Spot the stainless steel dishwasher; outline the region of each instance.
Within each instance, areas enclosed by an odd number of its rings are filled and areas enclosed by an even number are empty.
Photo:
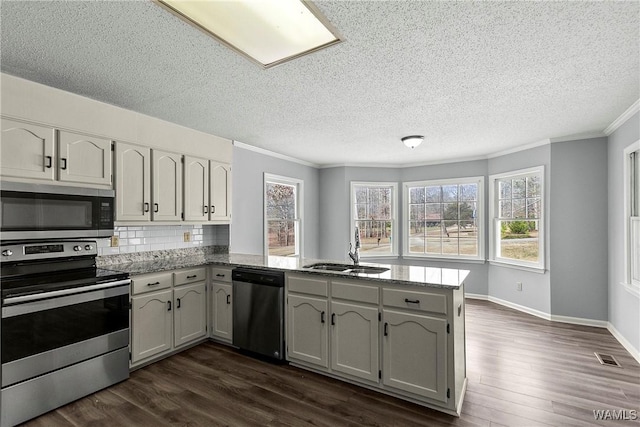
[[[284,272],[246,268],[235,268],[232,272],[233,298],[233,345],[241,349],[277,360],[284,360]]]

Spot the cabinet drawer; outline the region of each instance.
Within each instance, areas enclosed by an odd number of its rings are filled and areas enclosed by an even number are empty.
[[[135,276],[132,277],[132,294],[135,295],[167,288],[171,288],[172,284],[172,276],[170,272],[164,272],[162,273],[153,273]]]
[[[288,289],[290,292],[294,292],[327,297],[328,295],[328,280],[308,277],[294,276],[288,276]]]
[[[232,269],[226,268],[212,267],[210,271],[211,271],[211,280],[219,282],[232,282]]]
[[[332,281],[331,288],[331,292],[332,298],[346,300],[375,304],[379,304],[379,288],[374,286],[361,285],[356,283],[336,281]]]
[[[430,312],[434,313],[447,314],[447,302],[446,295],[437,294],[435,293],[417,292],[384,288],[383,291],[383,305],[385,306],[402,308],[425,312]]]
[[[174,286],[177,286],[185,284],[192,283],[205,280],[205,272],[206,270],[203,266],[198,268],[180,270],[173,273]]]

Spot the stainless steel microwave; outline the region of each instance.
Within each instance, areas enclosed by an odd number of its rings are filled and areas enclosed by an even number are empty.
[[[2,181],[0,185],[0,240],[52,239],[109,237],[113,234],[114,224],[114,190],[82,188],[51,185],[8,182]]]

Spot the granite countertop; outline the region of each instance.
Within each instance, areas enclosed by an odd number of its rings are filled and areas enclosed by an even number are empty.
[[[266,257],[258,255],[236,254],[200,254],[195,256],[157,258],[150,261],[141,261],[106,265],[101,268],[124,272],[134,275],[209,265],[217,265],[235,267],[250,267],[267,268],[280,271],[322,275],[335,278],[339,277],[360,279],[383,282],[388,284],[440,288],[455,289],[459,288],[468,275],[470,271],[450,268],[441,268],[384,264],[360,263],[365,265],[390,268],[385,273],[373,274],[312,270],[303,267],[314,263],[331,262],[337,262],[333,261],[310,259],[302,259],[295,257]]]

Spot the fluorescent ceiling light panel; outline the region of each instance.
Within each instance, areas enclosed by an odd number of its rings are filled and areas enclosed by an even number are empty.
[[[228,46],[263,66],[268,68],[294,58],[340,42],[340,37],[328,21],[312,3],[300,0],[156,0],[159,4],[213,36]]]

